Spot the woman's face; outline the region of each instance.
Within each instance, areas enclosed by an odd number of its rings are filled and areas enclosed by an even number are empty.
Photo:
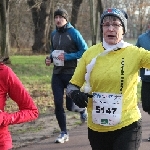
[[[118,43],[123,39],[123,35],[124,33],[122,25],[120,19],[116,18],[118,17],[110,16],[108,16],[104,18],[103,21],[102,27],[103,31],[103,37],[106,43],[108,43],[110,45],[114,45]]]

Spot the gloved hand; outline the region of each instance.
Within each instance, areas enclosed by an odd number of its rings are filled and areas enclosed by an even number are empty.
[[[80,91],[81,90],[75,90],[70,93],[70,97],[71,97],[73,101],[78,107],[83,108],[87,107],[88,99],[88,94],[85,93]]]

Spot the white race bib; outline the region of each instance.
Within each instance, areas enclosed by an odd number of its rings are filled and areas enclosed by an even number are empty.
[[[54,50],[52,53],[53,62],[55,66],[64,66],[64,61],[61,60],[57,57],[61,54],[64,53],[64,50]]]
[[[92,119],[93,123],[98,124],[105,126],[113,126],[120,123],[121,119],[122,109],[122,94],[107,93],[93,92],[93,102]]]
[[[145,75],[150,75],[150,69],[145,68]]]

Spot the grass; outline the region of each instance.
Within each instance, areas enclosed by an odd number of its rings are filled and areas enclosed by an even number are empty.
[[[54,107],[53,100],[53,96],[52,91],[50,85],[50,81],[52,73],[52,70],[53,66],[48,67],[48,66],[45,65],[45,55],[37,55],[33,56],[10,56],[10,58],[11,64],[9,65],[17,75],[22,82],[33,98],[38,107],[41,114],[46,112],[47,111],[52,110],[53,113]],[[7,101],[6,110],[9,111],[14,111],[18,109],[18,108],[14,102],[9,100]]]
[[[22,81],[25,84],[34,83],[38,82],[40,84],[45,84],[50,83],[50,79],[52,72],[52,66],[50,67],[45,66],[44,59],[45,61],[45,55],[38,55],[34,56],[12,56],[10,57],[12,65],[11,66],[11,67],[18,76]]]
[[[29,133],[33,132],[31,133],[36,132],[37,132],[43,129],[42,125],[40,126],[41,125],[37,126],[31,126],[27,128],[20,128],[15,130],[15,132],[11,131],[12,134],[17,134],[15,135],[19,134],[23,134],[28,132]],[[11,127],[10,129],[12,130]]]

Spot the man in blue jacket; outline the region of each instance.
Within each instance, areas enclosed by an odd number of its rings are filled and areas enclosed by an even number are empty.
[[[140,75],[142,83],[141,88],[141,98],[143,109],[143,110],[147,112],[148,109],[149,111],[150,105],[150,69],[142,68],[140,70]],[[150,21],[148,24],[148,30],[144,33],[139,36],[137,41],[136,46],[141,47],[150,51]],[[148,141],[150,141],[150,137],[149,136]],[[149,113],[150,115],[150,112],[148,112]]]
[[[68,86],[69,82],[72,77],[74,72],[77,65],[77,61],[82,55],[88,47],[85,41],[79,31],[72,26],[68,20],[68,14],[66,10],[64,9],[57,9],[54,13],[54,21],[56,25],[56,29],[51,33],[51,47],[52,45],[51,53],[49,58],[47,57],[45,61],[46,65],[49,66],[53,62],[54,65],[52,78],[51,83],[53,94],[54,95],[55,113],[59,126],[61,131],[59,136],[56,138],[55,143],[64,143],[64,142],[69,140],[69,134],[67,133],[66,120],[66,115],[64,110],[63,103],[64,89]],[[76,111],[80,113],[80,118],[82,122],[85,122],[87,118],[86,109],[84,108],[80,108],[73,103],[72,99],[70,99],[67,95],[66,98],[66,106],[67,110],[72,111]]]

